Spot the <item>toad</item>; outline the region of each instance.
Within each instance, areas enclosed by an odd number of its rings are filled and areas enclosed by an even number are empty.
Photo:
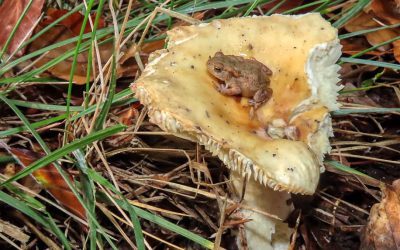
[[[270,87],[269,89],[270,81],[269,77],[272,75],[272,71],[266,66],[260,62],[254,59],[246,59],[239,56],[229,55],[225,55],[221,52],[218,52],[207,61],[207,66],[208,72],[219,80],[221,80],[217,87],[217,90],[224,95],[233,96],[240,96],[250,98],[249,104],[253,108],[249,111],[252,118],[254,110],[270,99],[272,95],[272,90]]]

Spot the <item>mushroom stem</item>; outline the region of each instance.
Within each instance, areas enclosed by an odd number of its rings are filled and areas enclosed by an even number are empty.
[[[244,219],[252,220],[244,224],[245,234],[246,240],[245,240],[238,236],[237,241],[238,248],[241,249],[246,248],[250,250],[256,250],[260,249],[267,250],[288,249],[290,242],[290,236],[292,231],[284,221],[293,209],[293,205],[288,205],[288,201],[291,197],[289,193],[285,192],[277,192],[256,182],[253,178],[249,178],[245,184],[243,177],[235,171],[231,171],[231,178],[235,195],[238,200],[242,195],[243,185],[246,185],[244,196],[242,203],[246,208],[252,208],[250,209],[241,209],[240,213],[244,216]],[[272,214],[282,219],[282,220],[279,220],[266,215],[267,214]],[[264,212],[262,213],[256,211],[258,211]]]

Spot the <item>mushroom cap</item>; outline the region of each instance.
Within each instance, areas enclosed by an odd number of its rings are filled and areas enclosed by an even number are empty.
[[[168,48],[152,54],[142,75],[132,86],[137,98],[148,107],[149,119],[164,130],[184,138],[197,142],[222,160],[227,167],[255,180],[276,190],[283,190],[295,193],[312,194],[318,184],[322,154],[329,150],[330,121],[328,111],[338,108],[336,101],[338,75],[336,61],[340,55],[340,46],[335,29],[317,13],[298,16],[275,15],[268,17],[250,17],[216,20],[206,24],[178,27],[168,32]],[[207,71],[207,60],[218,51],[222,51],[226,55],[234,55],[253,58],[262,63],[273,71],[270,86],[273,90],[273,97],[256,111],[257,119],[250,119],[249,112],[250,108],[245,98],[236,98],[222,95],[215,89],[216,81]],[[260,135],[259,131],[265,131],[266,127],[273,126],[274,121],[282,121],[283,124],[296,126],[299,133],[298,140],[291,140],[280,138],[272,140]],[[314,153],[310,144],[319,142]],[[320,128],[326,128],[321,133]]]

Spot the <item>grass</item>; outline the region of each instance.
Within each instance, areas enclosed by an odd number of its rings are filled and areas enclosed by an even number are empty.
[[[217,203],[216,192],[223,196],[229,192],[222,183],[218,189],[213,188],[213,184],[200,185],[194,180],[190,161],[206,160],[215,175],[215,158],[211,158],[204,150],[190,143],[163,134],[146,119],[144,109],[137,111],[137,102],[128,86],[140,73],[126,77],[119,77],[120,62],[129,47],[141,42],[148,43],[165,38],[165,31],[177,22],[176,18],[160,13],[149,23],[150,17],[156,7],[160,6],[190,16],[195,13],[206,12],[203,22],[235,16],[272,15],[289,1],[263,0],[193,1],[183,0],[167,1],[126,1],[119,7],[117,1],[93,0],[86,1],[87,6],[64,0],[47,2],[47,6],[66,7],[70,11],[22,43],[19,49],[25,48],[39,39],[45,39],[47,32],[78,11],[84,16],[78,35],[62,41],[57,41],[35,51],[29,51],[19,58],[11,57],[5,53],[21,21],[34,1],[29,2],[0,52],[0,108],[3,112],[0,135],[3,153],[0,157],[0,165],[15,164],[15,158],[5,149],[22,146],[45,152],[45,156],[10,177],[0,171],[0,210],[8,203],[14,210],[27,216],[39,228],[44,228],[47,240],[31,234],[45,245],[54,244],[70,249],[86,247],[92,249],[135,247],[139,249],[187,248],[194,243],[204,248],[211,249],[220,245],[213,242],[214,226],[219,227],[219,210],[211,205]],[[368,176],[372,172],[357,168],[361,163],[370,169],[384,167],[389,169],[388,163],[399,158],[387,152],[400,153],[392,129],[386,122],[400,113],[399,106],[387,107],[356,106],[344,102],[344,108],[332,113],[336,132],[334,153],[325,162],[334,179],[330,182],[340,182],[345,174],[374,186],[379,176]],[[52,163],[86,211],[86,221],[78,218],[52,200],[39,194],[27,195],[22,186],[15,182],[29,175],[34,171]],[[347,1],[306,1],[300,6],[285,10],[283,14],[296,14],[305,11],[318,11],[330,20],[335,27],[340,28],[340,39],[359,38],[366,34],[380,30],[399,28],[397,24],[349,33],[342,28],[368,4],[370,0],[354,1],[345,12],[339,7]],[[389,72],[400,70],[400,65],[389,56],[378,58],[366,54],[399,39],[397,37],[372,46],[353,55],[344,55],[339,62],[356,68],[362,65],[374,66],[386,71],[377,80],[368,72],[357,76],[375,84],[385,82],[399,99],[399,85]],[[68,59],[72,61],[67,84],[58,87],[41,85],[40,82],[56,82],[60,79],[44,74],[56,65],[62,64]],[[25,62],[29,62],[67,45],[73,45],[73,49],[68,50],[39,67],[29,67],[21,71],[19,75],[9,73],[25,67]],[[79,56],[87,52],[86,83],[82,86],[74,85],[74,78],[79,62]],[[156,181],[184,183],[191,189],[199,188],[206,195],[200,196],[179,188],[173,188]],[[96,56],[104,44],[112,44],[112,56],[106,61],[100,63]],[[121,156],[108,156],[108,152],[133,147],[145,149],[136,153],[127,151]],[[135,64],[143,64],[147,55],[134,54]],[[325,191],[333,187],[328,186],[323,190],[318,191],[318,195],[335,202]],[[376,124],[377,129],[372,132],[365,127],[367,121]],[[121,124],[125,113],[130,115],[129,127]],[[16,216],[0,215],[0,219],[16,222]],[[371,137],[382,138],[381,144],[370,144]],[[87,230],[79,230],[66,225],[82,224]],[[341,94],[364,93],[362,87]],[[99,29],[100,18],[104,18],[109,25]],[[261,8],[266,3],[275,3],[274,7],[267,10]],[[91,32],[85,33],[86,23],[93,26]],[[73,104],[77,95],[83,105]],[[365,152],[373,152],[365,158],[358,157]],[[382,90],[386,87],[375,86],[369,90]],[[89,19],[94,10],[97,14],[93,21]],[[175,214],[174,210],[183,211],[184,216]],[[153,211],[152,207],[159,207],[163,212]],[[315,215],[316,221],[327,221]],[[346,144],[348,140],[354,140],[354,145]],[[223,170],[219,170],[218,176],[224,176]],[[141,207],[134,205],[133,201],[141,203]],[[72,222],[65,219],[69,217],[75,218]],[[209,218],[204,211],[210,211]],[[68,178],[72,172],[74,179]]]

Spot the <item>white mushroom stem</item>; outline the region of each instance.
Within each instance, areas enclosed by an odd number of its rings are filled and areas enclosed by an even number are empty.
[[[247,246],[249,250],[256,250],[260,249],[265,250],[273,250],[288,249],[290,242],[290,237],[292,230],[283,221],[293,209],[293,206],[287,202],[291,197],[287,192],[278,192],[264,186],[255,181],[253,178],[247,179],[244,197],[242,203],[247,209],[241,209],[240,213],[247,219],[252,220],[244,224]],[[233,171],[231,173],[231,177],[235,194],[239,200],[241,196],[242,188],[244,184],[243,177]],[[242,240],[240,235],[237,236],[237,244],[239,249],[244,248]],[[264,214],[272,214],[283,220],[279,220]]]

